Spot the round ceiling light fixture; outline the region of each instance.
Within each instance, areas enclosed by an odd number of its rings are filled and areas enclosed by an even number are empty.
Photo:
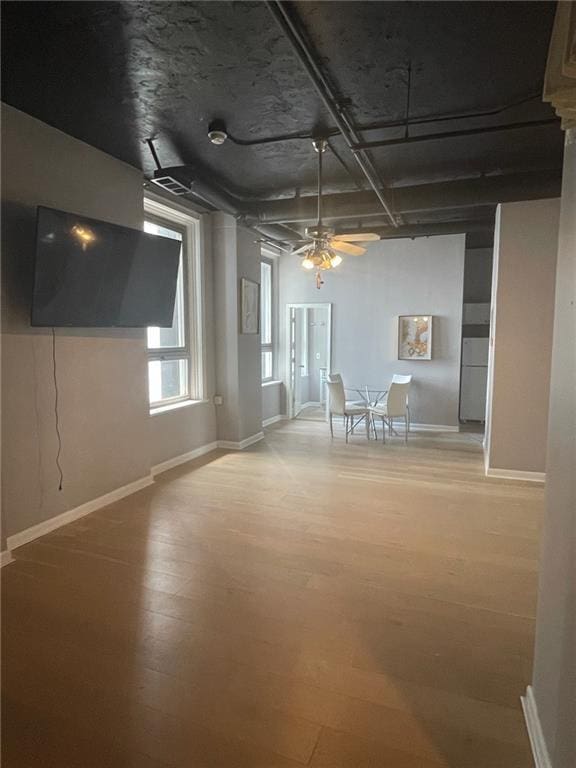
[[[211,122],[208,128],[208,139],[215,145],[220,145],[224,144],[228,137],[224,122],[220,120],[216,120]]]

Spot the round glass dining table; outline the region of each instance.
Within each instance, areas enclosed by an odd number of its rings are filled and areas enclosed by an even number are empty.
[[[368,406],[375,406],[382,401],[389,390],[385,387],[380,387],[367,384],[356,385],[354,384],[344,386],[346,393],[353,393],[359,397]]]

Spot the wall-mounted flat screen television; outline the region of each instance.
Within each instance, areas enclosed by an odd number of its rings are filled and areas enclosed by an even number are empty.
[[[77,327],[140,327],[153,326],[168,327],[172,325],[181,246],[179,241],[45,207],[38,207],[34,284],[31,320],[32,326]]]

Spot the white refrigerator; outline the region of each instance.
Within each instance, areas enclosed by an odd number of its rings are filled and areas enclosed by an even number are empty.
[[[464,421],[485,421],[488,361],[489,338],[464,338],[462,349],[461,385],[460,402],[460,419]]]

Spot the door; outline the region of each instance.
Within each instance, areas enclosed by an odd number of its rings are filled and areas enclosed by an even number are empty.
[[[305,333],[307,329],[307,309],[300,307],[290,307],[290,388],[292,401],[291,413],[294,418],[300,413],[304,404],[308,402],[308,374],[307,367],[304,357],[307,352]]]
[[[325,383],[327,368],[328,346],[328,312],[325,307],[307,309],[308,329],[306,335],[308,351],[307,359],[308,377],[308,391],[309,403],[322,406],[326,401]]]
[[[290,418],[295,418],[308,405],[320,405],[325,403],[325,378],[330,369],[331,347],[331,304],[287,304],[287,333],[286,337],[287,361],[288,408]]]
[[[464,421],[485,421],[485,416],[487,389],[487,367],[489,347],[489,338],[464,338],[462,345],[461,391],[460,402],[460,418]]]
[[[488,366],[489,338],[464,338],[462,344],[462,366]]]

